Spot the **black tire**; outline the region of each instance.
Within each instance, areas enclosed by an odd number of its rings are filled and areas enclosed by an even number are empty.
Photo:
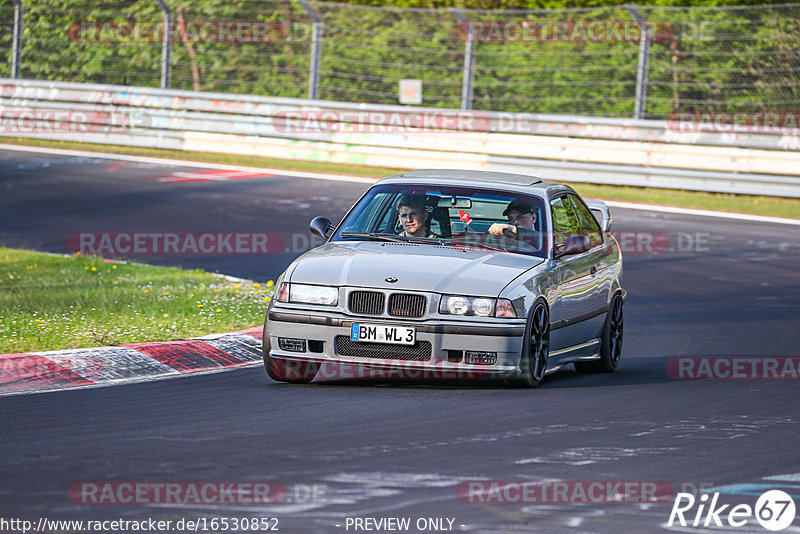
[[[298,384],[310,383],[316,375],[319,369],[319,363],[292,359],[274,358],[270,356],[271,345],[266,320],[263,332],[262,351],[263,361],[267,374],[274,381]]]
[[[624,328],[623,301],[620,293],[616,293],[613,298],[607,314],[601,338],[600,355],[600,360],[588,362],[577,362],[573,365],[577,371],[583,373],[610,373],[615,371],[619,363],[622,353],[622,345]]]
[[[550,339],[550,331],[549,310],[544,300],[538,300],[531,309],[525,331],[525,336],[520,363],[520,375],[510,380],[510,385],[518,387],[535,387],[539,385],[546,372],[549,353]]]

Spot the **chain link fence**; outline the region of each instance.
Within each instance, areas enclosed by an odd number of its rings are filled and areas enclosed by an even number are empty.
[[[407,9],[347,5],[312,1],[311,6],[320,13],[324,24],[324,36],[320,74],[320,97],[324,99],[390,104],[398,104],[399,79],[418,79],[422,81],[424,106],[458,108],[460,103],[463,66],[464,43],[458,34],[458,20],[452,11],[445,10]]]
[[[153,87],[398,105],[401,79],[421,80],[423,106],[499,111],[664,119],[677,110],[709,109],[795,111],[800,103],[800,4],[715,8],[675,8],[631,6],[561,10],[520,10],[494,11],[376,7],[307,0],[193,0],[125,0],[105,3],[94,0],[0,0],[0,77],[13,78],[15,25],[19,32],[19,78]],[[13,23],[16,4],[25,6],[19,24]]]
[[[800,107],[800,4],[772,5],[774,6],[682,9],[676,8],[642,8],[642,12],[648,19],[669,20],[676,30],[673,38],[654,45],[651,50],[648,89],[648,115],[661,116],[671,110],[718,109],[723,106],[732,111],[798,111]]]
[[[0,76],[6,77],[16,75],[13,71],[17,64],[14,57],[15,50],[14,45],[15,12],[20,9],[11,2],[0,2]]]
[[[161,18],[158,6],[155,2],[144,0],[135,2],[105,3],[79,2],[68,0],[63,2],[33,1],[22,0],[24,11],[22,18],[20,65],[20,78],[32,79],[103,83],[139,86],[158,86],[160,78],[161,45],[146,40],[114,39],[109,30],[103,35],[98,32],[82,31],[82,25],[90,26],[93,20],[120,24],[126,21],[137,25]]]
[[[500,13],[480,12],[470,15],[470,21],[479,20],[471,26],[480,33],[475,37],[475,79],[473,95],[473,108],[485,110],[607,116],[632,116],[635,104],[640,28],[625,8],[604,8],[561,11],[513,11]],[[615,24],[622,33],[614,36]],[[596,31],[590,36],[589,27]]]

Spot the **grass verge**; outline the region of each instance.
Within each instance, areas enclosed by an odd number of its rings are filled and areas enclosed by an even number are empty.
[[[565,182],[574,187],[583,197],[708,210],[800,219],[800,199],[777,197],[727,194],[641,187],[617,186]],[[255,156],[245,156],[108,145],[21,138],[0,137],[0,143],[101,152],[116,154],[147,156],[199,162],[260,167],[287,170],[347,175],[377,179],[409,169],[378,168],[336,163],[280,159]]]
[[[272,281],[265,284],[231,282],[204,271],[152,266],[80,255],[62,256],[0,247],[0,353],[11,353],[115,345],[138,342],[171,340],[243,329],[261,324],[273,292]]]

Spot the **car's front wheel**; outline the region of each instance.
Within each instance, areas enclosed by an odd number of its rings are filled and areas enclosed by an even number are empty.
[[[601,338],[600,355],[600,360],[588,362],[575,362],[575,368],[578,372],[605,373],[609,373],[614,372],[618,365],[621,357],[624,325],[623,308],[623,300],[621,294],[617,293],[613,298],[608,311]]]
[[[539,385],[546,372],[549,354],[550,340],[550,328],[549,311],[544,301],[539,300],[534,306],[529,316],[525,331],[525,337],[520,362],[520,375],[512,380],[511,384],[518,387],[534,387]]]

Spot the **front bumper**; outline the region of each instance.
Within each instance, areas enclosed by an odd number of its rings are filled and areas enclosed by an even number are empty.
[[[270,337],[270,357],[356,367],[338,375],[347,378],[371,375],[358,371],[375,369],[406,372],[409,378],[448,376],[470,378],[489,376],[498,378],[518,375],[525,327],[525,319],[485,322],[465,319],[448,321],[432,319],[421,321],[352,316],[338,313],[319,314],[282,307],[269,310],[265,334]],[[353,322],[360,323],[412,326],[416,328],[416,345],[430,343],[430,357],[423,361],[405,359],[401,346],[388,345],[386,352],[378,357],[340,353],[345,341],[340,339],[337,347],[337,337],[349,338]],[[463,357],[466,351],[492,352],[498,354],[495,364],[466,364]],[[277,338],[301,339],[306,341],[304,352],[282,351]],[[459,361],[452,361],[459,352],[463,355]]]

